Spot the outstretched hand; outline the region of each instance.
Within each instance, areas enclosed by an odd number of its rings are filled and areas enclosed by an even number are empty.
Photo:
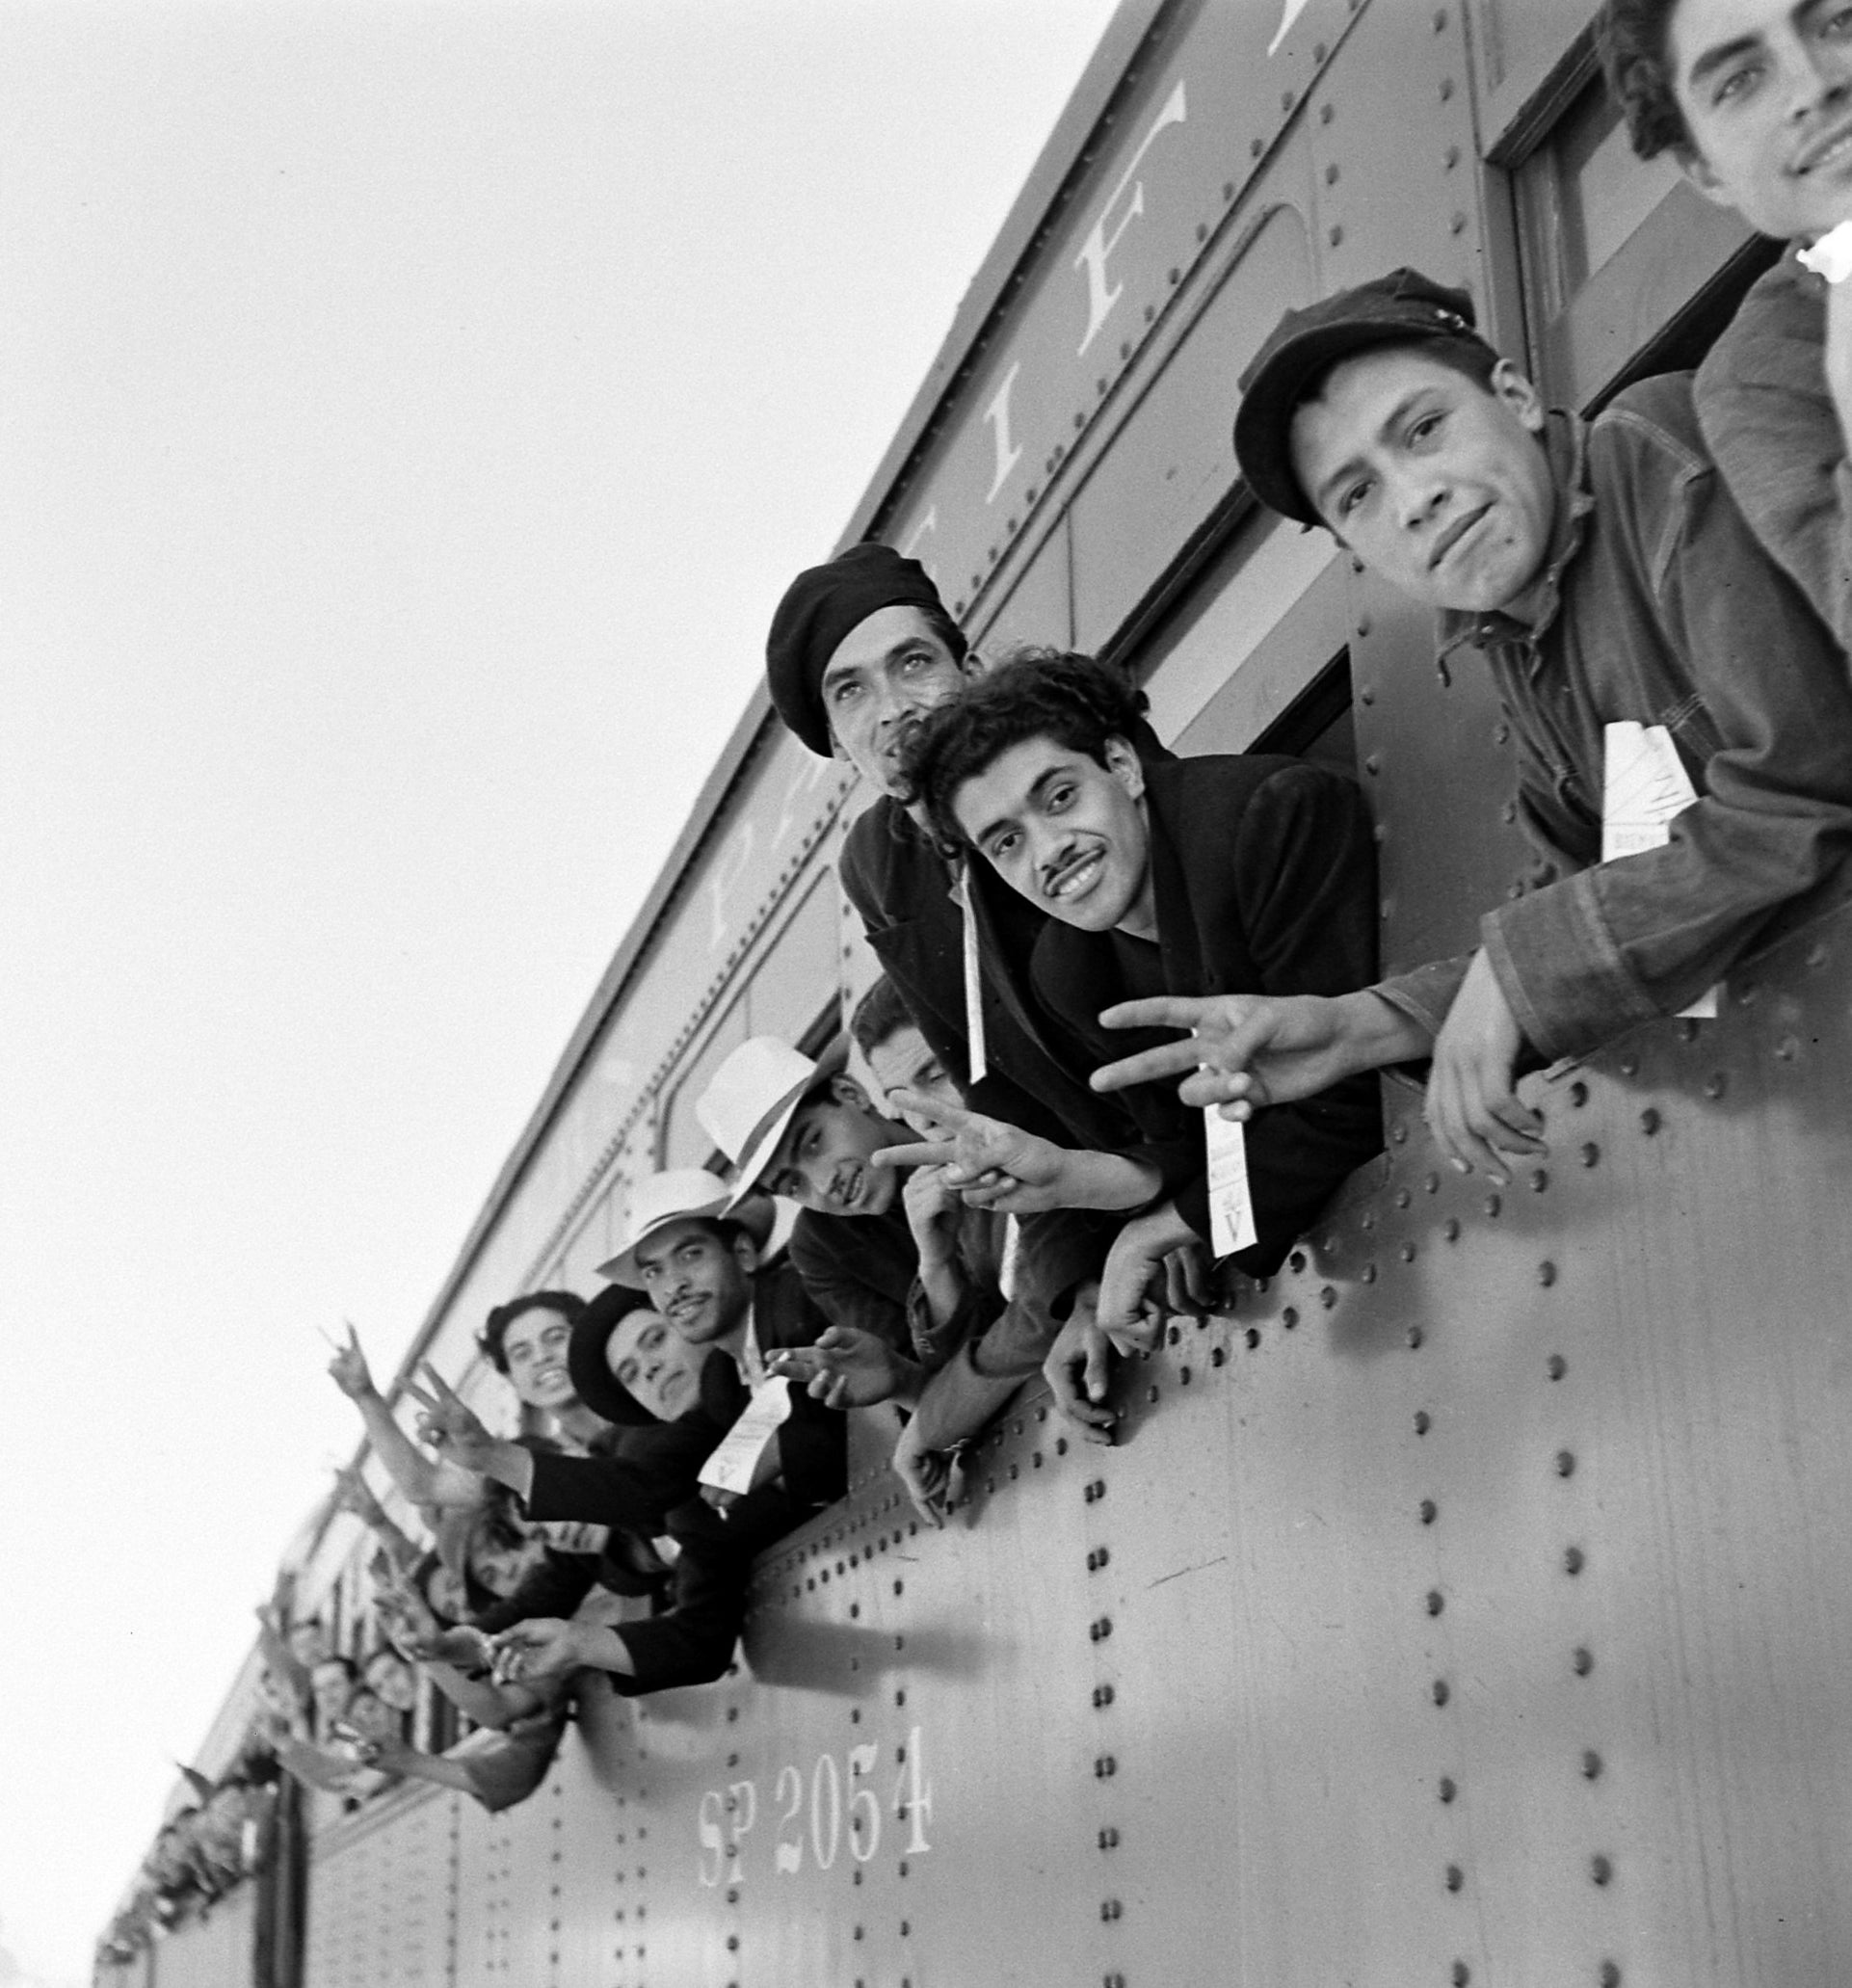
[[[780,1349],[767,1357],[769,1370],[807,1387],[810,1395],[831,1409],[868,1408],[894,1397],[918,1377],[916,1368],[886,1342],[865,1329],[837,1325],[829,1327],[812,1345]]]
[[[369,1367],[357,1338],[357,1333],[351,1321],[346,1321],[347,1342],[330,1341],[335,1346],[335,1357],[330,1364],[328,1371],[341,1392],[351,1399],[358,1401],[374,1393],[374,1387]]]
[[[499,1442],[428,1361],[421,1369],[426,1387],[408,1384],[406,1392],[420,1407],[417,1435],[444,1459],[471,1471],[486,1471]]]
[[[1357,1068],[1341,1008],[1326,996],[1164,995],[1121,1002],[1106,1009],[1098,1019],[1108,1029],[1177,1028],[1189,1034],[1095,1070],[1090,1082],[1100,1093],[1177,1076],[1181,1101],[1192,1106],[1219,1105],[1225,1118],[1243,1121],[1263,1105],[1300,1099],[1323,1090]]]
[[[497,1684],[527,1683],[563,1674],[581,1665],[577,1624],[568,1619],[534,1617],[513,1626],[492,1638],[492,1678]]]
[[[914,1144],[885,1149],[871,1155],[875,1165],[943,1168],[942,1184],[958,1192],[966,1205],[1016,1214],[1037,1213],[1068,1205],[1064,1197],[1067,1152],[1051,1142],[927,1093],[901,1087],[889,1094],[892,1107],[933,1125],[939,1135]]]

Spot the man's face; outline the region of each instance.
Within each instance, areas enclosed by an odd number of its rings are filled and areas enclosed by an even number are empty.
[[[365,1666],[364,1677],[367,1687],[383,1704],[394,1711],[405,1712],[413,1710],[417,1697],[416,1676],[409,1663],[394,1652],[382,1649],[374,1653]]]
[[[319,1620],[311,1619],[294,1625],[288,1631],[286,1639],[290,1651],[299,1662],[311,1667],[326,1658],[330,1653],[331,1641],[327,1629]]]
[[[569,1321],[557,1312],[538,1308],[520,1314],[507,1329],[502,1345],[511,1385],[524,1405],[555,1412],[573,1403],[575,1396],[567,1364],[571,1326]]]
[[[1411,346],[1365,352],[1334,367],[1319,394],[1297,410],[1290,428],[1293,469],[1327,525],[1363,563],[1408,596],[1433,607],[1476,612],[1518,607],[1545,566],[1556,504],[1548,460],[1538,438],[1545,419],[1542,404],[1528,381],[1502,360],[1486,388]]]
[[[646,1409],[662,1420],[672,1419],[693,1405],[698,1398],[702,1357],[655,1312],[646,1309],[627,1313],[613,1330],[606,1342],[606,1361],[613,1376]]]
[[[370,1689],[362,1688],[355,1693],[345,1715],[345,1722],[366,1738],[383,1739],[395,1735],[398,1722],[397,1713]]]
[[[536,1536],[514,1536],[495,1524],[480,1525],[468,1545],[469,1569],[478,1582],[498,1600],[513,1595],[524,1579],[541,1566],[546,1550],[544,1541]]]
[[[866,1052],[866,1059],[882,1094],[883,1110],[893,1112],[892,1094],[902,1088],[924,1093],[944,1103],[959,1105],[963,1101],[948,1070],[915,1025],[907,1021]],[[920,1113],[902,1111],[897,1114],[921,1138],[938,1136],[935,1123]]]
[[[882,608],[859,623],[839,643],[825,665],[821,679],[821,698],[837,749],[865,779],[885,792],[894,792],[898,751],[911,724],[956,693],[964,679],[964,671],[921,609],[906,603]]]
[[[872,1216],[886,1212],[899,1189],[896,1170],[871,1164],[872,1153],[895,1143],[895,1127],[878,1114],[852,1077],[833,1077],[827,1090],[802,1106],[793,1118],[762,1179],[766,1190],[826,1216]]]
[[[354,1686],[345,1666],[337,1661],[326,1661],[317,1665],[311,1673],[311,1693],[316,1710],[318,1726],[325,1729],[329,1723],[342,1715],[353,1694]]]
[[[725,1338],[741,1323],[751,1299],[750,1273],[754,1256],[750,1240],[726,1234],[712,1222],[691,1218],[668,1223],[648,1235],[635,1252],[638,1271],[652,1307],[689,1345],[703,1346]]]
[[[1106,765],[1049,737],[1023,739],[962,783],[952,798],[952,814],[968,839],[1005,882],[1049,915],[1085,930],[1102,932],[1125,923],[1140,930],[1150,924],[1149,830],[1143,807],[1144,772],[1133,749],[1122,739],[1106,741]]]
[[[1718,205],[1733,209],[1763,234],[1815,238],[1852,216],[1852,5],[1845,0],[1679,0],[1670,16],[1666,52],[1674,93],[1695,150],[1680,162],[1697,189]]]

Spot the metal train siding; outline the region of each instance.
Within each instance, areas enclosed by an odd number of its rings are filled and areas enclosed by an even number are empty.
[[[719,1686],[626,1705],[595,1689],[549,1784],[500,1818],[445,1793],[405,1791],[322,1832],[314,1847],[304,1980],[312,1988],[556,1982],[563,1988],[1149,1988],[1710,1983],[1812,1988],[1852,1981],[1852,1723],[1842,1659],[1852,1641],[1852,1346],[1846,1187],[1852,932],[1842,890],[1795,918],[1731,979],[1719,1021],[1660,1022],[1536,1083],[1551,1152],[1501,1192],[1439,1166],[1411,1089],[1387,1079],[1388,1155],[1355,1180],[1283,1275],[1120,1373],[1121,1445],[1089,1449],[1028,1389],[982,1448],[946,1531],[917,1525],[865,1428],[852,1497],[762,1564],[742,1666]],[[1235,481],[1228,439],[1235,373],[1283,307],[1405,261],[1473,288],[1492,331],[1562,401],[1591,406],[1630,372],[1689,360],[1767,252],[1623,146],[1592,80],[1585,0],[1131,0],[1115,21],[846,537],[881,536],[926,558],[975,634],[1072,642],[1138,664],[1163,735],[1199,751],[1269,740],[1355,755],[1383,841],[1385,959],[1393,967],[1460,948],[1483,905],[1528,887],[1500,711],[1470,659],[1437,673],[1427,626],[1313,536],[1259,518]],[[870,970],[828,873],[859,795],[775,728],[760,701],[749,712],[474,1230],[414,1351],[461,1373],[487,1305],[540,1281],[590,1289],[635,1177],[707,1156],[689,1104],[714,1062],[748,1032],[816,1033]],[[161,1943],[150,1978],[192,1988],[245,1978],[219,1917]],[[313,1578],[348,1579],[346,1534],[324,1542]]]

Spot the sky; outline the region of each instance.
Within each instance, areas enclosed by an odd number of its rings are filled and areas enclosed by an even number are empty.
[[[1110,13],[1109,0],[247,0],[236,6],[9,1],[0,16],[0,1348],[13,1501],[0,1566],[13,1606],[0,1675],[12,1727],[0,1785],[0,1988],[61,1988],[88,1977],[91,1946],[244,1654],[279,1553],[358,1435],[316,1329],[355,1319],[381,1373],[396,1365],[754,683],[768,614],[789,575],[833,548]]]

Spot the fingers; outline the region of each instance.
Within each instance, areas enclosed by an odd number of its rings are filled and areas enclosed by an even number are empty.
[[[1265,1082],[1257,1073],[1249,1071],[1230,1074],[1212,1069],[1195,1071],[1178,1087],[1178,1098],[1184,1104],[1198,1108],[1218,1106],[1224,1119],[1239,1123],[1251,1118],[1255,1111],[1270,1101]]]
[[[430,1362],[425,1362],[421,1370],[427,1376],[430,1386],[441,1400],[461,1405],[461,1398]]]
[[[439,1409],[440,1403],[435,1395],[420,1389],[415,1383],[408,1381],[405,1386],[405,1392],[408,1396],[429,1414],[436,1414]]]
[[[1546,1151],[1541,1119],[1514,1096],[1500,1073],[1489,1073],[1468,1062],[1437,1058],[1428,1092],[1426,1115],[1437,1143],[1458,1172],[1483,1171],[1499,1185],[1510,1180],[1509,1156],[1530,1156]]]
[[[1139,998],[1116,1003],[1102,1011],[1098,1019],[1102,1026],[1115,1029],[1153,1027],[1173,1027],[1185,1030],[1194,1029],[1215,1010],[1215,997],[1193,997],[1164,995]]]
[[[1044,1376],[1052,1392],[1058,1410],[1072,1424],[1084,1442],[1110,1446],[1115,1418],[1111,1410],[1099,1405],[1105,1391],[1104,1341],[1100,1341],[1100,1367],[1096,1384],[1093,1357],[1058,1345],[1044,1366]]]
[[[926,1165],[948,1165],[957,1159],[957,1148],[953,1142],[935,1141],[886,1148],[874,1152],[870,1156],[871,1165],[886,1167],[911,1167]]]
[[[1194,1037],[1184,1037],[1177,1041],[1150,1048],[1094,1070],[1088,1081],[1095,1092],[1108,1092],[1185,1074],[1195,1070],[1202,1054],[1200,1045]],[[1125,1009],[1148,1004],[1133,1001],[1104,1011],[1101,1020],[1111,1025],[1110,1018]]]
[[[931,1094],[901,1086],[889,1093],[890,1103],[898,1111],[911,1111],[953,1132],[983,1124],[982,1116]]]

